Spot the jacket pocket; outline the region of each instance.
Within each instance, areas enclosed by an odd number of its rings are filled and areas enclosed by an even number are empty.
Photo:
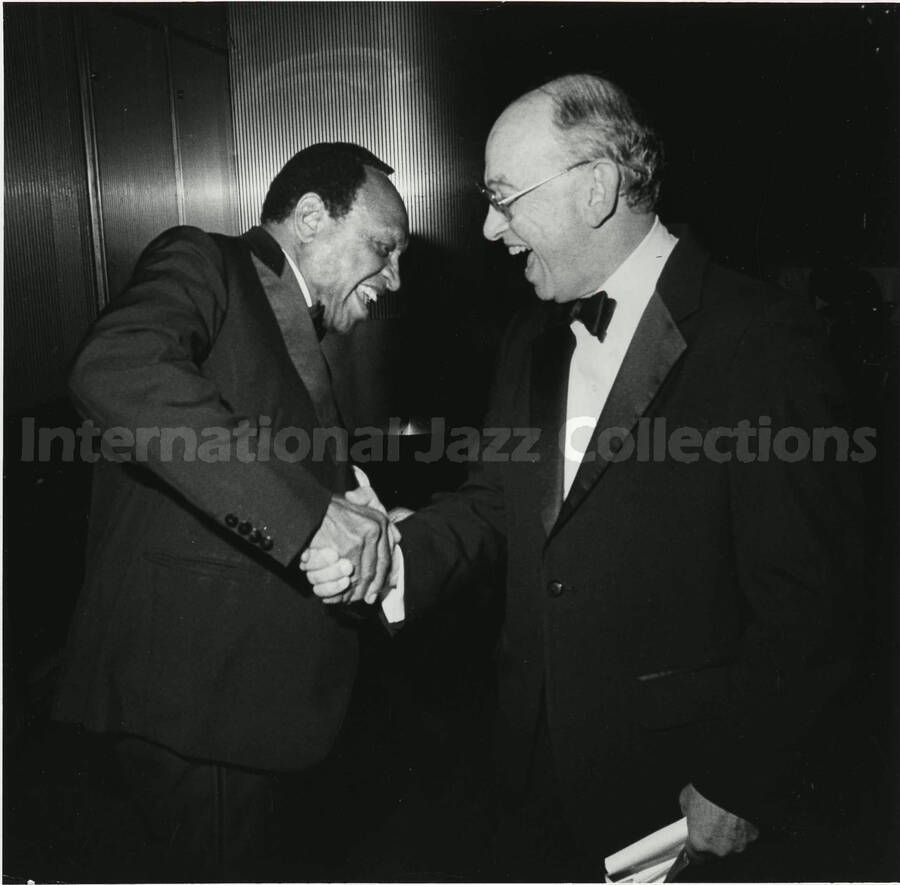
[[[644,674],[635,678],[632,687],[631,709],[634,720],[649,729],[656,730],[676,727],[692,723],[721,718],[724,714],[729,695],[729,668],[725,665],[714,665],[703,667],[667,670]]]
[[[150,562],[173,570],[187,572],[206,577],[232,578],[245,580],[252,579],[258,582],[264,581],[271,575],[266,568],[249,560],[234,561],[211,556],[188,557],[175,555],[163,550],[151,549],[143,552],[143,558]]]

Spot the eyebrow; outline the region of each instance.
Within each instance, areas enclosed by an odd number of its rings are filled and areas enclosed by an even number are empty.
[[[398,250],[403,251],[408,247],[409,241],[409,236],[397,236],[392,233],[381,233],[383,234],[373,235],[370,239],[394,251]]]
[[[394,231],[390,236],[390,239],[393,244],[395,249],[405,250],[409,244],[410,236],[408,230],[406,231],[398,227]]]

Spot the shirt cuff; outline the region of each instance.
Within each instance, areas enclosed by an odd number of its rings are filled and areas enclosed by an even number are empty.
[[[392,569],[390,579],[390,589],[382,598],[381,603],[383,614],[389,624],[395,624],[405,620],[405,571],[404,560],[400,545],[396,544],[394,548],[392,560]]]

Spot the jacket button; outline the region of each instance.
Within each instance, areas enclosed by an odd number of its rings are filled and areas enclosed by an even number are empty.
[[[565,588],[562,582],[555,580],[548,583],[547,591],[550,596],[556,598],[560,597],[563,593]]]
[[[248,535],[252,529],[252,525],[248,522],[245,521],[240,523],[237,527],[237,531],[242,535]]]
[[[232,513],[230,513],[225,516],[224,521],[226,525],[230,528],[235,528],[238,523],[238,518]]]
[[[262,536],[258,529],[253,529],[248,536],[249,541],[255,544],[259,542]]]
[[[274,545],[272,538],[268,536],[264,536],[260,542],[260,547],[265,551],[271,550]]]

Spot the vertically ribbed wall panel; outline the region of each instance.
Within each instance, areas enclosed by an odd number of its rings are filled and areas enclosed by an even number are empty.
[[[114,299],[127,285],[139,254],[150,240],[164,230],[179,223],[176,176],[167,67],[167,41],[164,29],[155,23],[121,15],[102,4],[90,9],[86,20],[91,70],[91,85],[99,183],[110,298]]]
[[[300,148],[318,141],[345,140],[363,144],[396,168],[394,180],[408,205],[413,233],[442,246],[458,244],[465,187],[471,178],[471,166],[467,171],[454,127],[450,72],[443,63],[437,14],[424,3],[278,3],[274,4],[236,4],[229,9],[232,38],[231,68],[234,106],[241,223],[245,227],[256,222],[266,188],[283,163]]]
[[[304,147],[320,141],[351,141],[367,147],[396,169],[393,179],[408,207],[413,241],[401,264],[404,283],[400,296],[383,296],[368,322],[359,325],[349,337],[328,335],[324,342],[341,408],[350,426],[384,425],[390,417],[424,407],[413,405],[404,391],[409,376],[411,348],[424,334],[434,315],[453,316],[447,305],[455,303],[461,254],[478,230],[472,223],[471,182],[480,159],[470,146],[466,168],[458,126],[466,111],[455,96],[454,71],[442,44],[441,19],[434,5],[419,3],[248,3],[229,6],[231,73],[240,225],[245,228],[256,223],[268,184],[287,159]],[[433,380],[437,373],[424,359],[418,359],[414,377]],[[434,407],[435,397],[430,395],[424,408]],[[404,322],[395,321],[398,312],[406,317]],[[430,389],[442,382],[425,382]]]
[[[68,10],[53,6],[42,8],[30,5],[4,8],[5,86],[5,126],[4,289],[6,411],[20,411],[62,394],[67,363],[97,311],[90,238],[87,177],[72,19]]]

